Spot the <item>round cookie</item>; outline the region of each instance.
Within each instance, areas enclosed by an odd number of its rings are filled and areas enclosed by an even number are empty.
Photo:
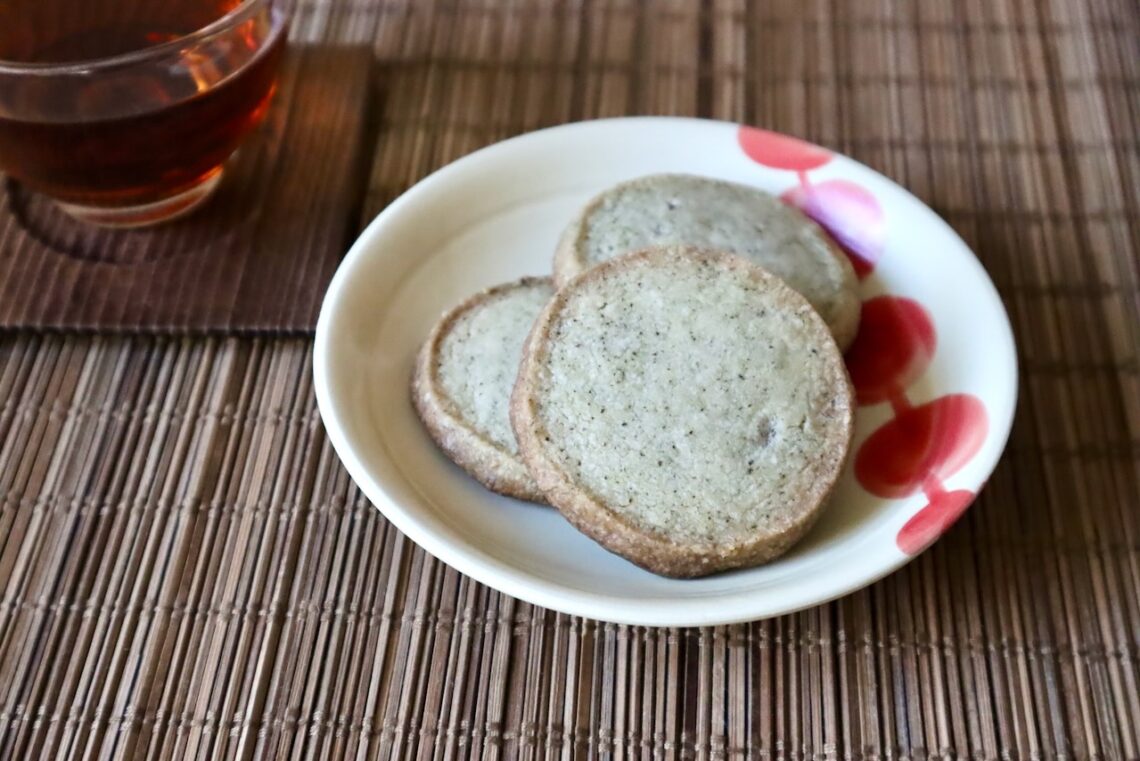
[[[520,459],[508,415],[509,400],[525,339],[535,318],[554,293],[550,278],[531,278],[490,288],[471,297],[442,316],[418,354],[412,381],[412,396],[415,409],[438,446],[452,460],[489,489],[502,494],[536,502],[546,501]]]
[[[554,281],[560,287],[587,268],[632,251],[663,245],[688,245],[740,255],[781,278],[795,290],[804,295],[828,325],[840,348],[845,350],[857,332],[860,309],[856,275],[848,259],[819,225],[766,192],[747,186],[684,174],[664,174],[644,177],[614,186],[593,199],[564,231],[556,250],[553,266]]]
[[[600,264],[569,282],[542,310],[527,341],[511,401],[511,419],[523,460],[546,497],[572,524],[610,550],[658,574],[685,578],[766,562],[783,553],[809,530],[839,476],[850,444],[853,421],[853,394],[841,355],[826,325],[804,298],[769,273],[735,256],[675,246],[646,250]]]

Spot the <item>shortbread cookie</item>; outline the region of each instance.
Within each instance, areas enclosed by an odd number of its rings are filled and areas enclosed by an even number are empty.
[[[840,348],[845,350],[857,331],[860,308],[857,280],[851,264],[827,234],[813,221],[769,194],[752,187],[688,175],[668,174],[644,177],[615,186],[593,199],[564,232],[554,256],[554,279],[559,288],[585,269],[628,252],[652,246],[686,245],[738,254],[778,276],[807,299],[828,325]]]
[[[509,397],[516,377],[522,346],[536,316],[554,293],[549,278],[526,278],[478,293],[442,316],[418,355],[412,384],[414,407],[435,441],[447,456],[492,491],[540,503],[544,498],[519,458],[508,415]]]
[[[647,250],[605,262],[570,282],[544,307],[528,339],[511,402],[511,420],[525,464],[547,498],[569,521],[608,549],[653,572],[687,578],[765,562],[782,554],[808,531],[839,477],[852,436],[853,396],[842,358],[824,322],[806,300],[776,277],[739,257],[674,246]]]

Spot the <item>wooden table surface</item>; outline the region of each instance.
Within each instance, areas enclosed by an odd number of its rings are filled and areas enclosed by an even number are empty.
[[[975,249],[998,287],[1016,329],[1021,371],[1019,410],[1007,454],[974,507],[936,546],[895,575],[834,603],[768,621],[691,630],[617,626],[561,615],[499,595],[432,559],[387,523],[350,482],[325,437],[314,402],[309,337],[116,335],[13,330],[0,334],[0,758],[202,758],[583,757],[857,759],[1140,759],[1140,8],[1130,0],[787,0],[755,2],[299,0],[293,32],[297,42],[370,48],[373,65],[359,104],[367,131],[366,182],[345,212],[357,228],[412,182],[475,148],[529,129],[596,116],[665,112],[736,120],[799,135],[845,152],[900,181],[945,217]]]

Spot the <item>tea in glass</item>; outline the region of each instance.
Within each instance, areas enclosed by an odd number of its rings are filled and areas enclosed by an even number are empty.
[[[279,1],[265,0],[5,0],[0,9],[0,169],[25,186],[53,198],[75,218],[112,227],[151,224],[186,213],[207,198],[220,179],[225,161],[265,114],[273,94],[286,39],[286,15]]]

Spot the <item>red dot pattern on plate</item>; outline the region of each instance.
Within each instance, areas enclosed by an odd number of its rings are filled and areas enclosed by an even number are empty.
[[[918,406],[912,406],[905,392],[930,366],[937,344],[935,326],[926,309],[914,299],[885,295],[864,302],[859,333],[845,356],[859,405],[889,402],[895,415],[863,442],[855,456],[855,477],[866,490],[883,498],[901,498],[922,490],[928,503],[910,518],[896,536],[896,545],[905,553],[916,554],[937,539],[967,508],[975,496],[970,490],[945,491],[943,480],[958,471],[980,450],[988,430],[987,410],[978,398],[969,394],[948,394]],[[763,166],[797,173],[798,184],[780,197],[820,224],[848,255],[860,280],[869,275],[886,249],[886,216],[871,191],[847,179],[834,179],[813,183],[807,173],[828,163],[833,154],[810,143],[768,131],[743,126],[738,129],[738,143],[747,156]]]
[[[807,172],[824,166],[834,157],[829,151],[801,140],[765,130],[742,126],[737,133],[738,143],[746,155],[763,166],[797,173],[799,185],[780,196],[785,202],[799,209],[827,230],[850,259],[857,275],[861,280],[869,274],[884,250],[886,233],[885,216],[877,200],[868,190],[848,180],[838,179],[812,183]]]
[[[761,129],[743,126],[738,129],[738,141],[745,154],[758,163],[776,169],[799,172],[805,172],[822,166],[832,160],[832,154],[823,148],[795,138]]]
[[[915,514],[900,530],[896,539],[898,547],[907,554],[915,555],[928,547],[960,517],[973,501],[975,494],[968,490],[956,490],[951,492],[939,491],[929,495],[929,503]]]
[[[863,303],[858,335],[847,351],[845,358],[860,405],[870,405],[895,399],[925,372],[935,351],[936,341],[934,326],[926,310],[915,300],[900,297],[878,296]]]
[[[810,183],[806,173],[799,173],[800,184],[784,193],[780,198],[786,203],[799,209],[825,229],[835,240],[851,261],[857,275],[861,279],[869,275],[884,250],[886,233],[885,216],[878,202],[868,190],[848,180],[839,179]]]
[[[950,394],[916,407],[905,406],[890,420],[872,434],[860,447],[855,460],[855,471],[858,481],[871,493],[885,497],[901,497],[910,495],[923,488],[940,489],[939,481],[958,471],[980,449],[987,431],[985,410],[978,398],[968,394]]]

